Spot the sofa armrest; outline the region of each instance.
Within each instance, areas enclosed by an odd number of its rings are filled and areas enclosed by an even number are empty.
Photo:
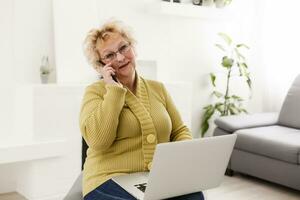
[[[214,121],[218,128],[219,128],[232,133],[233,132],[240,129],[250,128],[264,126],[268,126],[277,124],[279,114],[274,112],[270,113],[260,113],[245,115],[238,115],[226,116],[218,118]]]

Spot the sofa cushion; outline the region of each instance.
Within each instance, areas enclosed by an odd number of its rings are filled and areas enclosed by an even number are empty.
[[[300,108],[299,104],[300,98],[300,75],[298,75],[288,92],[281,109],[279,117],[279,124],[282,125],[286,126],[300,129]]]
[[[240,129],[251,128],[255,127],[268,126],[277,124],[278,120],[278,113],[272,112],[269,113],[258,113],[246,115],[236,115],[226,116],[220,117],[215,120],[215,123],[219,128],[224,130],[228,132],[233,132]]]
[[[237,140],[235,146],[236,149],[238,149],[256,154],[262,155],[279,160],[288,162],[296,164],[300,164],[299,158],[300,148],[300,130],[281,126],[275,125],[277,126],[258,127],[260,128],[242,129],[235,132],[237,135]]]

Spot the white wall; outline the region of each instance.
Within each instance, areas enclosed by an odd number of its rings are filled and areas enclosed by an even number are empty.
[[[45,0],[41,1],[35,0],[0,0],[0,58],[1,62],[0,67],[1,71],[0,76],[0,139],[2,142],[9,138],[13,138],[18,141],[24,139],[25,129],[21,124],[17,124],[16,119],[18,114],[22,113],[23,119],[17,118],[25,123],[31,118],[26,114],[26,109],[21,109],[26,107],[26,101],[23,96],[17,96],[16,89],[22,84],[39,83],[39,69],[40,61],[43,55],[48,55],[50,59],[50,64],[54,66],[54,51],[52,9],[52,0]],[[20,169],[20,164],[5,164],[0,166],[0,193],[15,191],[17,184],[18,172]],[[55,76],[51,76],[51,82],[55,82]],[[21,105],[15,106],[18,103],[24,103]],[[17,129],[23,131],[16,132]],[[19,97],[17,102],[16,97]]]
[[[147,60],[155,60],[158,64],[158,79],[165,82],[176,81],[184,81],[192,83],[193,87],[193,99],[192,106],[193,110],[192,121],[192,131],[196,137],[199,135],[199,131],[202,107],[210,102],[209,73],[219,68],[219,64],[222,56],[213,45],[218,41],[217,32],[225,32],[233,36],[236,41],[246,43],[253,48],[252,54],[249,54],[249,62],[254,80],[254,85],[253,98],[249,104],[249,112],[262,111],[262,90],[258,87],[262,83],[261,66],[259,60],[259,56],[260,51],[254,51],[260,49],[256,42],[258,37],[256,23],[258,20],[256,16],[257,8],[261,5],[256,1],[233,1],[232,6],[232,13],[228,12],[228,17],[215,19],[214,14],[199,18],[165,15],[160,13],[153,5],[160,0],[133,0],[129,1],[115,0],[106,1],[102,0],[77,1],[71,4],[68,0],[64,1],[54,0],[55,33],[57,69],[59,73],[58,82],[88,82],[92,80],[93,72],[86,62],[81,48],[85,35],[90,29],[110,18],[115,18],[123,21],[131,27],[138,42],[137,49],[138,59]],[[245,86],[238,86],[238,91],[245,91]]]
[[[16,71],[15,78],[19,84],[40,83],[39,70],[41,62],[42,56],[46,55],[49,56],[50,65],[55,68],[54,47],[54,43],[52,5],[52,0],[25,0],[27,1],[19,0],[14,0],[13,15],[13,33],[14,67]],[[54,72],[50,79],[51,83],[55,81]]]
[[[14,90],[14,80],[12,79],[14,74],[13,63],[13,51],[12,46],[13,42],[12,37],[13,28],[12,24],[13,18],[13,1],[5,1],[1,0],[0,3],[0,56],[1,63],[0,66],[1,73],[0,74],[0,89],[1,93],[0,98],[0,140],[4,140],[9,137],[12,133],[13,108]],[[0,192],[12,191],[12,189],[16,187],[16,176],[12,175],[10,170],[12,166],[10,165],[0,166],[0,179],[9,180],[5,182],[0,182]]]
[[[52,0],[46,0],[42,1],[36,0],[29,0],[25,1],[19,0],[0,0],[0,20],[1,24],[0,29],[0,44],[1,68],[0,83],[1,93],[0,104],[1,112],[0,117],[1,123],[0,130],[0,135],[8,136],[10,133],[13,126],[14,110],[14,104],[15,88],[23,84],[40,83],[39,71],[42,55],[49,55],[50,63],[55,69],[54,52],[52,5]],[[55,82],[55,71],[50,78],[50,82]]]
[[[53,19],[55,31],[55,45],[56,65],[61,67],[57,67],[57,83],[83,83],[90,82],[91,79],[96,79],[97,77],[92,68],[87,65],[85,60],[83,56],[83,43],[84,37],[88,30],[92,27],[96,25],[95,20],[97,12],[96,14],[95,0],[87,0],[85,1],[81,0],[77,1],[67,0],[61,1],[57,0],[53,0],[53,4],[54,8],[53,12],[54,14]]]
[[[12,109],[13,111],[12,101],[14,98],[14,94],[13,90],[14,86],[14,82],[13,77],[14,73],[13,64],[13,50],[12,46],[13,42],[12,37],[13,28],[12,24],[13,18],[13,1],[0,1],[0,9],[1,7],[0,16],[0,25],[1,23],[0,30],[0,54],[1,62],[0,67],[1,71],[0,76],[0,89],[1,93],[0,104],[0,120],[1,124],[0,129],[0,138],[7,137],[11,132],[13,114]]]

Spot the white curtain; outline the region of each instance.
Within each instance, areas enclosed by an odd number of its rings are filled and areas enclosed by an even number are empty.
[[[287,0],[283,1],[275,0],[265,0],[264,10],[262,18],[262,25],[261,29],[262,33],[262,39],[263,65],[265,68],[265,81],[264,104],[265,111],[279,111],[286,94],[295,77],[300,73],[300,65],[299,61],[300,55],[300,26],[299,22],[300,16],[300,0]]]

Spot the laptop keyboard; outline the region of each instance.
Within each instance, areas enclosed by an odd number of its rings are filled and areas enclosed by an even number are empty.
[[[144,193],[146,189],[147,183],[140,183],[142,184],[138,184],[134,185],[134,186]]]

